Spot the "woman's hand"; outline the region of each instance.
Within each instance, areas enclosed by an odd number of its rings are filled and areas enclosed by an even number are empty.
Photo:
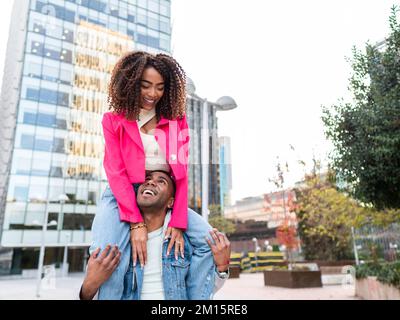
[[[218,229],[214,228],[209,232],[214,241],[214,245],[206,236],[206,240],[212,251],[215,263],[219,272],[223,272],[228,270],[230,262],[231,245],[228,239],[224,233],[218,231]]]
[[[178,260],[178,256],[179,252],[181,253],[181,257],[184,258],[184,244],[183,231],[179,229],[171,227],[168,227],[168,228],[165,234],[165,239],[171,237],[167,250],[167,256],[168,256],[174,244],[175,244],[175,259]]]
[[[131,230],[130,236],[132,249],[133,265],[136,266],[138,258],[142,269],[147,262],[147,243],[148,235],[147,228],[144,226],[137,228]],[[131,224],[131,228],[140,225],[138,224]]]

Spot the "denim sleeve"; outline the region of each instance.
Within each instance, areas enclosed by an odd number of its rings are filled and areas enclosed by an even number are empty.
[[[209,231],[213,229],[204,219],[204,218],[192,210],[188,208],[188,226],[186,233],[193,248],[193,253],[187,278],[186,279],[186,284],[189,300],[207,300],[212,298],[214,288],[215,266],[211,249],[205,239],[209,235]]]

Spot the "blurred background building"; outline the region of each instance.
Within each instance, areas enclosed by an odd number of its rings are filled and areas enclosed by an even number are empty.
[[[220,173],[220,202],[221,212],[225,211],[224,210],[225,206],[230,206],[231,204],[232,177],[232,171],[231,148],[231,142],[230,137],[224,136],[219,138]]]

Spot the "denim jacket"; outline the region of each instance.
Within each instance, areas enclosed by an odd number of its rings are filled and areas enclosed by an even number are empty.
[[[169,256],[166,255],[169,239],[164,240],[162,244],[162,275],[165,300],[207,300],[213,298],[214,291],[214,283],[217,291],[219,289],[218,278],[215,283],[215,266],[211,269],[198,272],[196,277],[189,277],[189,271],[191,259],[193,252],[193,248],[187,236],[183,233],[184,239],[184,259],[179,255],[178,260],[176,260],[172,250]],[[138,263],[135,268],[130,258],[130,264],[124,279],[124,290],[122,300],[140,300],[140,294],[142,290],[143,278],[143,271]],[[167,229],[170,217],[170,213],[168,213],[164,221],[163,232]],[[224,281],[221,279],[221,287]],[[213,257],[207,257],[208,260]]]

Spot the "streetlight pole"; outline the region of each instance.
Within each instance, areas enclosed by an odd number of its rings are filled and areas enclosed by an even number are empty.
[[[62,194],[60,195],[59,195],[58,199],[60,203],[60,213],[58,227],[58,231],[60,235],[63,227],[64,215],[63,207],[65,202],[69,200],[69,198],[66,194]],[[66,243],[65,245],[63,258],[62,271],[63,276],[66,277],[68,273],[67,263],[68,253],[68,244],[70,236],[69,234],[66,234]]]
[[[49,212],[49,199],[47,199],[46,203],[46,207],[44,220],[42,226],[41,244],[40,248],[39,261],[37,279],[36,297],[40,297],[40,289],[42,277],[44,259],[45,251],[45,238],[48,222],[47,224]]]
[[[67,263],[68,257],[68,247],[70,236],[71,235],[67,234],[64,236],[66,237],[66,241],[64,251],[63,260],[62,269],[62,273],[64,277],[67,277],[68,273],[68,267]]]
[[[209,140],[208,117],[208,103],[206,99],[203,101],[202,120],[202,132],[201,141],[202,175],[202,215],[205,220],[208,221],[208,194],[209,188],[208,184],[209,174],[208,170],[209,166]]]
[[[354,256],[355,254],[356,265],[359,265],[359,262],[358,251],[355,239],[354,227],[351,227],[351,231],[353,240]]]

